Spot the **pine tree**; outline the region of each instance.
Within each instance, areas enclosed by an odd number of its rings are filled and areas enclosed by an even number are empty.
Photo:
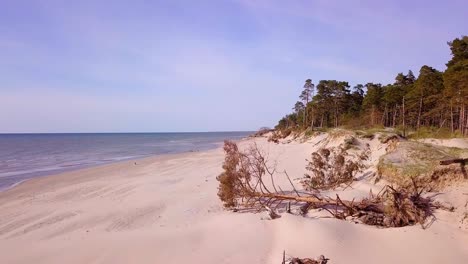
[[[447,69],[444,74],[443,77],[445,89],[444,94],[451,99],[452,106],[451,109],[451,122],[452,130],[457,127],[463,135],[467,135],[468,117],[466,107],[468,103],[468,36],[465,36],[460,39],[456,39],[448,43],[452,53],[452,59],[447,64]]]
[[[303,126],[307,128],[308,124],[307,108],[309,104],[309,102],[313,95],[314,85],[311,79],[307,79],[303,87],[304,89],[301,93],[300,98],[305,106],[306,110],[304,112],[304,121]]]
[[[408,104],[407,108],[409,113],[408,115],[413,124],[416,129],[419,129],[422,124],[429,126],[431,126],[442,121],[443,117],[440,116],[440,113],[435,112],[438,102],[442,105],[441,101],[443,88],[444,88],[443,83],[442,73],[431,67],[425,65],[420,68],[419,76],[412,89],[407,93],[406,97]]]
[[[450,127],[452,131],[458,130],[464,135],[468,135],[468,37],[464,36],[448,42],[452,56],[444,73],[426,65],[420,67],[418,79],[410,69],[406,75],[402,73],[397,74],[392,84],[383,85],[376,83],[358,84],[350,91],[348,83],[343,81],[329,80],[322,80],[317,84],[316,91],[311,79],[306,80],[298,102],[293,107],[294,112],[285,116],[279,121],[277,128],[284,129],[305,129],[316,124],[320,126],[335,127],[348,124],[354,120],[360,120],[352,124],[372,126],[380,125],[390,127],[403,126],[404,132],[407,128],[417,130],[422,127]]]

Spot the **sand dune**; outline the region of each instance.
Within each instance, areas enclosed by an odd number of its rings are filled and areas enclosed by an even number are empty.
[[[30,180],[0,194],[0,263],[280,263],[283,249],[289,254],[301,257],[314,257],[323,254],[331,259],[330,263],[468,263],[468,225],[460,222],[461,214],[444,212],[437,213],[438,219],[429,229],[425,230],[418,226],[392,229],[383,229],[327,218],[319,218],[312,213],[306,217],[285,214],[277,220],[260,220],[265,214],[243,213],[234,213],[223,210],[217,196],[217,185],[216,176],[220,173],[224,156],[221,148],[211,151],[154,157],[136,161],[129,161]],[[325,144],[335,144],[324,138],[318,137],[303,143],[295,141],[288,144],[270,144],[263,138],[254,139],[269,156],[270,160],[278,160],[278,170],[286,169],[291,176],[300,177],[304,174],[305,160],[313,150]],[[468,188],[465,184],[439,196],[461,207],[468,201]],[[340,194],[346,197],[365,196],[371,188],[379,189],[364,179]],[[376,156],[383,150],[376,144],[371,146]],[[244,146],[253,142],[248,140],[240,144]],[[377,162],[373,156],[369,162]]]

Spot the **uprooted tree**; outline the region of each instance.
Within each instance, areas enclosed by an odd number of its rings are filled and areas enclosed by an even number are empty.
[[[333,217],[344,220],[351,219],[366,224],[387,227],[398,227],[417,224],[421,224],[424,228],[428,218],[434,215],[432,210],[443,207],[431,199],[423,196],[424,190],[414,183],[412,190],[386,186],[382,191],[375,195],[371,193],[368,197],[359,201],[350,201],[341,199],[338,195],[334,198],[323,197],[318,194],[310,192],[298,191],[295,187],[285,170],[282,174],[288,179],[292,191],[285,191],[275,184],[275,176],[280,175],[276,170],[275,166],[270,166],[265,156],[255,144],[244,151],[240,150],[234,142],[224,141],[225,160],[223,166],[224,171],[217,177],[219,184],[218,195],[226,208],[268,210],[271,216],[276,215],[276,210],[288,208],[291,203],[300,208],[304,214],[311,209],[322,209],[328,211]]]

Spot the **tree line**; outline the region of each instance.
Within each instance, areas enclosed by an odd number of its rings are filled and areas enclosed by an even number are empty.
[[[390,127],[402,129],[403,133],[407,130],[418,130],[424,127],[442,129],[465,136],[468,134],[468,36],[463,36],[448,43],[453,57],[446,63],[447,69],[443,72],[429,66],[425,65],[420,68],[417,79],[410,69],[406,74],[400,72],[396,75],[394,83],[384,85],[377,83],[358,84],[351,88],[348,82],[333,80],[320,80],[316,86],[310,78],[306,80],[299,98],[293,108],[293,112],[285,116],[278,122],[276,129],[308,129],[343,126],[352,128],[373,127]]]

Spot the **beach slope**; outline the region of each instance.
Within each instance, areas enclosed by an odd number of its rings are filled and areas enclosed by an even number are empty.
[[[285,214],[277,220],[263,220],[265,213],[235,213],[224,210],[217,196],[217,185],[216,176],[221,172],[224,156],[222,148],[208,151],[153,157],[135,161],[128,161],[30,180],[0,194],[0,263],[280,263],[284,249],[288,255],[303,257],[316,257],[322,254],[331,259],[330,263],[466,263],[468,259],[468,227],[448,212],[440,212],[437,220],[427,231],[418,226],[384,229],[329,218],[305,217]],[[306,142],[291,142],[287,144],[269,144],[265,138],[249,139],[240,144],[244,147],[254,141],[277,162],[278,170],[287,170],[294,178],[303,176],[307,157],[324,141],[322,137]],[[358,182],[340,195],[344,197],[364,197],[373,187],[375,192],[378,187],[366,182]],[[445,194],[455,196],[461,207],[468,197],[459,192]]]

